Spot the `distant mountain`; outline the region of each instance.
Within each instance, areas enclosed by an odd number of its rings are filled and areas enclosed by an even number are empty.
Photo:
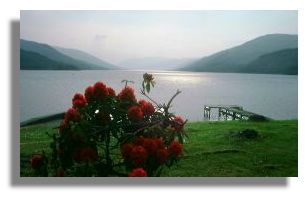
[[[249,73],[257,73],[278,74],[284,74],[297,75],[298,73],[298,49],[296,48],[294,49],[286,49],[278,51],[263,55],[258,58],[245,66],[242,70],[242,72]]]
[[[52,60],[46,57],[34,52],[26,51],[22,49],[20,51],[20,69],[23,70],[78,70],[78,68],[74,66],[65,64],[55,61]]]
[[[190,64],[197,59],[189,58],[184,58],[180,59],[174,58],[152,57],[144,57],[146,58],[141,58],[129,59],[125,61],[119,63],[120,66],[131,69],[141,69],[160,70],[173,70],[184,66]]]
[[[61,53],[77,60],[87,62],[96,65],[100,65],[106,67],[104,68],[112,69],[116,69],[120,68],[116,66],[92,55],[83,51],[75,49],[71,49],[67,48],[57,47],[53,46],[53,48],[54,48]]]
[[[75,59],[64,54],[58,51],[54,48],[46,44],[39,43],[31,41],[29,41],[21,39],[20,42],[20,49],[24,50],[25,51],[33,52],[41,55],[53,61],[58,62],[65,65],[69,65],[69,66],[78,70],[98,70],[107,69],[109,68],[102,66],[104,65],[98,65]],[[34,66],[35,67],[33,64],[32,67]]]
[[[298,44],[298,35],[278,34],[271,34],[256,38],[241,45],[222,51],[201,59],[183,68],[180,70],[191,71],[219,72],[243,72],[242,70],[243,68],[247,69],[246,65],[263,55],[277,51],[290,48],[297,48]]]

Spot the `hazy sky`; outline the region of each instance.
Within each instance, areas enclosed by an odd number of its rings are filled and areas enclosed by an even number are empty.
[[[206,56],[218,51],[241,44],[246,41],[265,34],[277,33],[298,34],[297,17],[297,11],[21,11],[20,34],[21,38],[46,43],[52,45],[79,49],[90,53],[98,57],[115,64],[127,59],[149,57],[163,57],[178,58],[201,57]]]

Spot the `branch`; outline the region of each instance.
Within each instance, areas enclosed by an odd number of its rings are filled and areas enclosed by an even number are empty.
[[[153,102],[158,108],[159,106],[159,104],[151,98],[144,92],[146,91],[140,90],[142,95],[143,95]]]
[[[165,106],[166,109],[164,110],[168,111],[168,109],[169,109],[171,104],[175,97],[181,93],[180,89],[179,91],[178,89],[177,91],[172,97],[169,101],[166,107]]]

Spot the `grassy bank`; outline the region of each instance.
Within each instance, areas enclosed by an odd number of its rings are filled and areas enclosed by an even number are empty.
[[[237,121],[215,122],[199,122],[187,123],[186,130],[189,137],[186,141],[185,146],[185,155],[177,164],[170,169],[165,170],[162,175],[165,176],[178,176],[182,177],[193,176],[208,176],[212,177],[229,176],[292,176],[297,176],[298,148],[298,127],[297,120],[286,120],[284,121],[254,122]],[[43,148],[48,153],[50,140],[46,132],[52,133],[57,131],[53,127],[58,126],[58,122],[51,122],[51,123],[25,127],[21,128],[20,137],[20,146],[21,158],[26,158],[34,152],[40,152]],[[258,132],[258,137],[250,139],[237,135],[237,133],[246,129],[252,129]],[[26,175],[27,167],[25,164],[21,166],[21,176]]]

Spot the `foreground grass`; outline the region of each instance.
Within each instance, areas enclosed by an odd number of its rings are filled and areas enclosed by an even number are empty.
[[[183,177],[195,177],[200,176],[215,177],[230,176],[235,177],[242,176],[275,177],[298,176],[297,166],[298,158],[298,128],[297,120],[287,120],[285,121],[253,122],[232,121],[220,122],[195,122],[186,124],[186,130],[189,137],[186,141],[185,146],[185,153],[182,159],[174,166],[170,169],[164,170],[162,176]],[[53,122],[46,124],[26,127],[21,129],[20,135],[21,139],[20,149],[22,158],[25,158],[35,152],[40,152],[45,149],[48,154],[50,139],[45,132],[53,133],[57,131],[53,128],[57,126],[58,122]],[[255,139],[235,138],[230,135],[231,132],[241,131],[248,128],[256,130],[261,135]],[[26,175],[27,167],[21,165],[21,176]]]

